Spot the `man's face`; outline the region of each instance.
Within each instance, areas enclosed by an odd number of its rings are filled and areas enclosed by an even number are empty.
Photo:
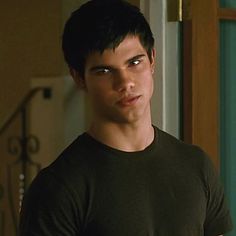
[[[132,36],[127,36],[115,50],[111,49],[105,50],[102,54],[98,52],[92,53],[87,58],[85,67],[84,80],[86,91],[90,101],[94,120],[100,121],[120,123],[131,123],[141,121],[150,113],[150,101],[153,91],[153,80],[152,76],[154,64],[154,51],[151,62],[146,51],[141,44],[138,37]]]

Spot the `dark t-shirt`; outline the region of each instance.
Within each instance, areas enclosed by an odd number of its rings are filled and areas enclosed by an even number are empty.
[[[155,139],[145,150],[136,152],[127,152],[116,150],[97,141],[86,133],[78,137],[60,156],[57,160],[39,174],[33,182],[25,197],[21,213],[20,228],[20,236],[203,236],[216,236],[231,230],[231,221],[228,209],[225,203],[222,187],[211,162],[202,150],[195,146],[185,144],[155,127]]]

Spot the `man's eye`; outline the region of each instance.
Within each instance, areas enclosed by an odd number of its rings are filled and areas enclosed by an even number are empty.
[[[133,60],[135,61],[131,61],[131,66],[134,65],[134,66],[137,65],[141,63],[141,60]]]
[[[110,70],[106,68],[103,68],[99,69],[95,72],[98,74],[107,74],[111,71]]]

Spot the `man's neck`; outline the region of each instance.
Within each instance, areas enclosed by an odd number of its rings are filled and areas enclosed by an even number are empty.
[[[97,122],[93,123],[88,131],[89,134],[97,140],[113,148],[124,151],[131,152],[144,150],[148,146],[151,144],[154,138],[154,130],[152,125],[150,120],[150,122],[145,122],[141,124],[128,124],[106,123],[101,123]]]

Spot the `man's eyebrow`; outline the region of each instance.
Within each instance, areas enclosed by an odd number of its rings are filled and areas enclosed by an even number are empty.
[[[95,66],[94,66],[89,69],[90,72],[93,72],[104,69],[112,69],[112,67],[108,65],[101,65],[103,64]]]
[[[139,54],[135,56],[130,58],[131,59],[128,59],[126,63],[129,64],[129,63],[139,59],[146,56],[145,54]]]

